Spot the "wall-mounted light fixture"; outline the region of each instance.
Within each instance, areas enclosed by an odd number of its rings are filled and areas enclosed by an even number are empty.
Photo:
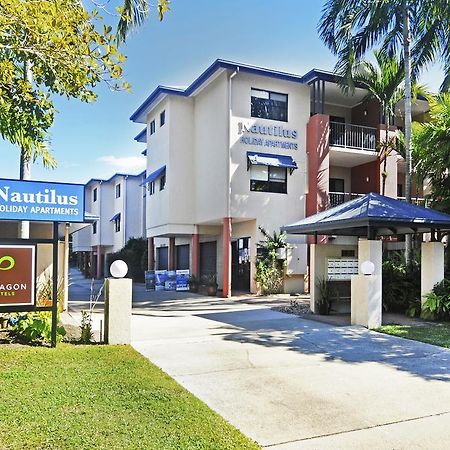
[[[363,114],[366,118],[368,115],[368,110],[366,109],[364,109]]]

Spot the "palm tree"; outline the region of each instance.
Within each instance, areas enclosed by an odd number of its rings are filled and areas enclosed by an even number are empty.
[[[369,92],[364,100],[374,99],[379,103],[381,110],[381,120],[385,125],[385,137],[384,141],[380,143],[379,152],[380,158],[383,162],[382,181],[382,194],[385,195],[385,189],[387,173],[387,158],[392,150],[395,146],[395,138],[389,140],[389,128],[395,112],[395,107],[402,97],[404,91],[400,86],[403,81],[403,69],[400,65],[396,57],[391,57],[384,51],[374,51],[376,64],[363,60],[359,61],[351,68],[351,72],[346,77],[342,79],[341,85],[346,94],[353,90],[353,86],[357,85],[364,88]]]
[[[413,148],[413,152],[414,158],[417,163],[416,169],[419,175],[423,178],[428,178],[431,183],[431,199],[434,207],[448,213],[450,212],[450,93],[444,93],[429,100],[430,104],[429,120],[425,123],[414,123]]]
[[[423,67],[439,58],[443,62],[445,77],[442,88],[450,85],[450,0],[328,0],[323,9],[319,27],[320,37],[338,58],[336,69],[341,74],[347,74],[353,65],[362,59],[369,49],[379,46],[390,56],[399,56],[404,66],[405,132],[405,147],[406,165],[405,194],[407,201],[411,202],[411,177],[412,171],[411,148],[411,122],[412,80]],[[410,263],[412,252],[411,239],[406,240],[406,259]]]
[[[123,5],[119,10],[120,14],[120,18],[117,29],[117,39],[118,43],[125,42],[127,36],[132,28],[141,26],[147,18],[151,7],[149,0],[124,0]],[[160,21],[162,21],[165,13],[170,10],[169,3],[170,5],[170,0],[158,0],[157,5],[158,16]]]

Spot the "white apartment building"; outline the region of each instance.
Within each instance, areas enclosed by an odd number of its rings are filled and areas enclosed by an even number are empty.
[[[107,255],[118,251],[123,248],[130,238],[139,238],[145,236],[145,198],[146,192],[142,185],[145,176],[145,172],[135,175],[117,173],[107,180],[99,179],[90,179],[85,186],[85,199],[86,211],[100,219],[89,226],[74,233],[72,239],[72,250],[79,253],[84,271],[94,277],[99,278],[108,273],[105,264]]]
[[[130,118],[133,122],[146,124],[135,140],[147,143],[147,199],[146,235],[149,240],[149,269],[189,269],[197,277],[216,273],[219,287],[227,297],[234,290],[256,292],[254,277],[257,244],[262,238],[259,226],[271,233],[316,212],[357,195],[373,191],[380,192],[382,166],[376,144],[384,134],[379,105],[367,100],[368,91],[357,87],[353,96],[345,96],[339,88],[335,74],[314,70],[302,76],[218,59],[185,89],[158,86]],[[301,292],[307,268],[307,243],[304,237],[289,236],[290,250],[287,263],[286,292]],[[389,156],[386,195],[401,196],[404,179],[400,157],[394,152]],[[425,112],[425,105],[417,105],[414,112],[416,116]]]

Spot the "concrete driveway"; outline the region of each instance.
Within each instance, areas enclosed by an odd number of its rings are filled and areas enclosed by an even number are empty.
[[[266,300],[226,301],[222,299],[196,296],[173,301],[169,298],[146,302],[133,310],[133,346],[247,435],[265,447],[273,449],[442,449],[450,448],[450,352],[433,346],[371,332],[359,327],[338,327],[271,311]]]

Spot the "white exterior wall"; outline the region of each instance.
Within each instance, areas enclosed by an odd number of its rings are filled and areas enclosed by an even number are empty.
[[[329,173],[329,179],[333,178],[344,179],[344,192],[347,193],[351,193],[351,168],[335,166],[330,166]]]
[[[262,77],[257,77],[242,73],[234,78],[232,90],[233,94],[233,115],[231,127],[232,157],[231,175],[232,181],[232,202],[231,207],[232,217],[250,219],[257,218],[257,224],[262,226],[271,232],[277,230],[282,226],[299,220],[305,216],[306,164],[306,126],[309,119],[310,109],[309,104],[309,86]],[[291,156],[299,167],[287,176],[287,194],[250,191],[250,173],[247,169],[247,151],[249,151]],[[292,150],[274,147],[247,145],[240,142],[241,135],[238,134],[238,122],[244,122],[250,125],[256,124],[260,125],[277,126],[298,131],[298,139],[290,139],[267,136],[255,136],[297,144],[298,150]],[[250,118],[251,87],[288,94],[288,122]]]
[[[85,251],[91,251],[91,245],[92,225],[90,225],[72,234],[72,251],[76,252]]]
[[[305,216],[306,166],[306,127],[310,113],[310,90],[307,85],[239,72],[232,80],[231,119],[229,105],[229,73],[222,71],[193,97],[168,96],[147,115],[148,133],[150,121],[156,120],[156,131],[152,136],[148,136],[147,175],[166,165],[166,189],[161,192],[157,181],[154,195],[147,195],[147,237],[177,236],[176,246],[181,243],[198,228],[201,242],[213,240],[217,241],[217,265],[218,285],[222,287],[222,266],[223,262],[222,233],[223,218],[227,216],[227,205],[229,186],[227,167],[231,157],[230,175],[231,183],[230,209],[233,220],[232,238],[251,237],[250,256],[253,263],[256,256],[256,243],[263,238],[257,227],[261,225],[270,232],[279,231],[281,226],[297,221]],[[255,151],[292,156],[299,168],[288,175],[287,185],[288,194],[250,192],[250,174],[247,168],[247,151]],[[238,122],[282,127],[298,131],[297,139],[272,137],[272,139],[297,144],[297,150],[274,147],[257,147],[241,143],[238,128]],[[251,118],[251,87],[288,94],[288,122]],[[302,290],[306,259],[306,240],[302,237],[296,237],[291,239],[296,258],[287,270],[293,276],[289,289],[297,292]],[[159,113],[166,109],[166,126],[159,128]],[[251,291],[257,291],[254,281],[255,267],[252,263],[251,272]],[[166,245],[166,241],[156,239],[155,246]]]
[[[93,235],[94,245],[110,246],[114,245],[114,222],[109,221],[115,213],[113,209],[114,201],[114,186],[110,183],[106,183],[102,182],[100,186],[99,195],[97,202],[99,202],[100,213],[99,215],[100,219],[97,226],[97,234]]]
[[[147,199],[146,218],[147,229],[151,229],[155,230],[155,234],[147,232],[148,237],[162,233],[161,227],[169,223],[170,218],[169,213],[170,209],[169,206],[170,180],[173,176],[170,171],[169,157],[170,139],[169,125],[171,120],[171,112],[168,100],[162,102],[152,111],[147,115],[147,175],[166,165],[166,170],[167,184],[163,191],[159,191],[159,179],[155,184],[155,194],[150,196],[148,191],[146,198]],[[159,121],[160,113],[165,109],[166,119],[166,124],[162,127],[159,126]],[[150,123],[155,119],[156,128],[156,132],[150,136]]]
[[[170,117],[166,115],[166,126],[170,134],[170,142],[169,165],[167,173],[167,186],[169,194],[169,223],[177,225],[177,232],[183,232],[183,230],[189,233],[193,232],[192,225],[196,220],[195,196],[196,176],[198,173],[196,170],[196,156],[194,150],[194,100],[189,98],[177,97],[171,97],[169,102],[170,104]]]
[[[126,207],[123,215],[125,218],[124,224],[125,236],[124,245],[131,238],[140,238],[145,237],[145,228],[144,224],[145,214],[145,198],[143,195],[143,188],[141,184],[143,181],[144,177],[135,177],[129,176],[126,180],[124,192],[123,196]]]
[[[90,183],[85,190],[85,210],[101,218],[97,223],[97,233],[93,235],[93,226],[90,225],[74,233],[72,247],[74,251],[90,251],[100,244],[107,254],[122,249],[130,237],[144,237],[145,225],[143,190],[140,185],[143,180],[142,176],[129,176],[117,175],[107,181],[101,181]],[[121,213],[121,230],[116,233],[114,223],[110,219],[117,213]],[[117,184],[121,184],[121,194],[119,198],[115,198],[115,188]],[[93,191],[97,187],[97,201],[93,203]]]
[[[229,136],[228,131],[229,112],[228,105],[228,81],[226,71],[214,80],[195,97],[194,130],[194,150],[195,170],[194,174],[195,186],[196,223],[204,224],[220,224],[227,215],[227,206],[228,184],[227,175]]]

